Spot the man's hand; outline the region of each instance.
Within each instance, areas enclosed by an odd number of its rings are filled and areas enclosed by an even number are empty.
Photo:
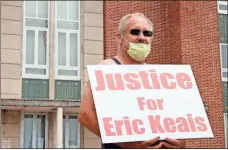
[[[172,149],[176,149],[183,148],[184,144],[184,141],[182,141],[175,139],[169,138],[165,138],[165,140],[160,143],[162,143],[162,147]]]
[[[138,149],[153,148],[157,149],[162,147],[162,143],[156,144],[158,145],[150,146],[152,145],[158,141],[159,139],[159,137],[154,137],[156,138],[153,138],[149,140],[142,142],[136,142],[120,143],[116,145],[119,145],[121,147],[127,149],[125,148],[136,149],[134,148]]]

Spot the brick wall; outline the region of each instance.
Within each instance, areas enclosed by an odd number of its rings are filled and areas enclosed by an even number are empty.
[[[211,139],[205,139],[189,140],[185,143],[187,148],[225,148],[223,113],[223,106],[220,67],[219,42],[217,10],[217,1],[177,1],[173,2],[167,1],[146,1],[142,2],[138,1],[105,1],[104,4],[104,52],[105,59],[115,55],[117,50],[116,35],[120,18],[124,15],[129,13],[140,12],[144,13],[149,18],[150,18],[155,25],[155,36],[152,47],[153,51],[147,59],[147,63],[172,64],[190,64],[192,67],[200,93],[205,104],[208,104],[208,112],[207,112],[209,119],[215,138]]]
[[[169,63],[170,61],[169,48],[168,50],[169,45],[167,45],[173,42],[168,43],[169,39],[167,39],[167,36],[168,32],[164,32],[164,31],[168,31],[169,26],[167,16],[168,18],[168,6],[167,2],[162,2],[156,1],[152,2],[146,1],[147,2],[131,1],[132,2],[126,1],[117,2],[115,1],[107,1],[109,2],[104,2],[104,22],[105,30],[104,28],[105,42],[105,57],[107,58],[115,55],[116,53],[117,48],[116,35],[118,27],[119,20],[120,20],[122,16],[129,13],[140,12],[144,13],[149,19],[151,19],[155,26],[155,37],[153,41],[152,48],[153,52],[150,55],[147,60],[148,63]],[[172,29],[171,31],[170,29],[171,34],[173,33]]]
[[[199,1],[189,2],[185,1],[180,3],[181,33],[181,41],[182,59],[182,63],[187,63],[191,64],[201,96],[205,104],[208,104],[208,112],[207,114],[215,137],[214,139],[194,140],[190,141],[187,146],[192,148],[196,147],[209,148],[225,148],[223,114],[223,105],[222,92],[221,77],[219,41],[218,24],[217,1],[208,2],[210,1]]]

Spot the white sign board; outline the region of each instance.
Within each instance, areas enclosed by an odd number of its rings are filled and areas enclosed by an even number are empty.
[[[160,136],[162,140],[163,138],[168,137],[179,139],[204,138],[211,138],[213,135],[197,86],[190,65],[88,65],[88,71],[96,109],[103,143],[110,143],[148,140],[156,136]]]

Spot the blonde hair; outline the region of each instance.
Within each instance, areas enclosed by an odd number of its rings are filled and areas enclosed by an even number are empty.
[[[134,16],[139,16],[144,17],[151,26],[152,28],[152,33],[154,29],[154,26],[152,22],[146,17],[145,16],[143,13],[135,13],[131,14],[128,14],[122,17],[120,20],[118,31],[119,31],[122,35],[126,27],[126,24],[127,20]]]

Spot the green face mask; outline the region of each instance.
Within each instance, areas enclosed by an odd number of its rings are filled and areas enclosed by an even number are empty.
[[[150,44],[136,43],[129,42],[123,37],[129,44],[129,49],[127,50],[123,47],[127,52],[129,56],[133,59],[137,61],[144,61],[151,51],[151,46]]]

